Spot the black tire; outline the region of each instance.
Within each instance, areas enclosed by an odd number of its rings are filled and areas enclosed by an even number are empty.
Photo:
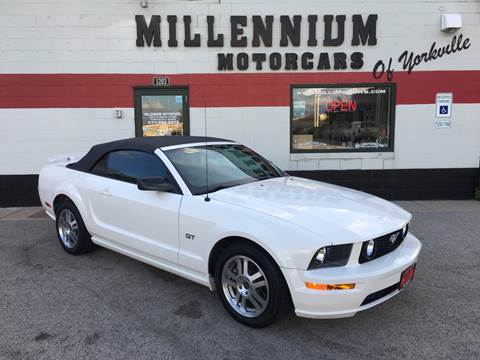
[[[91,240],[91,236],[87,230],[80,214],[73,202],[69,200],[66,200],[57,207],[55,214],[56,214],[56,230],[58,239],[61,245],[66,252],[72,255],[77,255],[89,252],[95,249],[95,245]],[[66,241],[67,235],[66,237],[67,231],[71,237],[71,241]],[[70,221],[66,224],[67,216]],[[76,230],[77,237],[73,236]],[[76,224],[76,227],[70,224]]]
[[[287,284],[279,268],[265,252],[252,245],[239,242],[235,242],[222,251],[218,258],[215,268],[215,276],[216,290],[221,302],[231,316],[236,320],[250,327],[261,328],[269,325],[273,322],[285,316],[291,310],[291,299]],[[235,273],[235,269],[238,269],[238,261],[241,261],[242,274],[245,267],[245,259],[247,259],[247,269],[255,273],[257,267],[261,269],[258,273],[263,273],[259,280],[248,282],[244,285],[245,277],[242,275],[243,280],[239,280],[237,275],[236,289],[230,281],[232,279],[229,274]],[[255,284],[263,283],[263,277],[265,277],[268,286],[255,289]],[[237,300],[232,298],[243,292],[247,292],[245,296],[241,295],[236,307],[234,304]],[[258,315],[243,311],[249,308],[253,311],[258,312]],[[262,306],[260,302],[255,300],[259,296],[264,301]],[[244,296],[246,298],[244,306],[240,305]],[[257,306],[264,310],[257,310]],[[225,277],[229,279],[222,282]],[[256,291],[254,297],[252,290]],[[248,313],[248,317],[243,314]]]

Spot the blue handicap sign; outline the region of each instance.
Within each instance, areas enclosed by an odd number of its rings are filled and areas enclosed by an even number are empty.
[[[440,105],[439,110],[441,115],[442,114],[448,114],[449,112],[448,105]]]

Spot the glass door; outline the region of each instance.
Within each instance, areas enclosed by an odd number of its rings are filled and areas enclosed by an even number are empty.
[[[183,135],[189,135],[189,119],[188,96],[188,89],[176,87],[162,88],[134,88],[135,94],[134,98],[135,106],[135,128],[136,136],[160,136]]]

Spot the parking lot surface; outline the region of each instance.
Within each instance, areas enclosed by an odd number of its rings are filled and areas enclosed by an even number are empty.
[[[480,359],[480,202],[468,201],[398,202],[414,215],[411,230],[424,244],[414,281],[399,295],[377,307],[358,314],[354,318],[333,320],[309,320],[291,316],[265,329],[250,329],[232,320],[218,301],[216,295],[204,287],[105,249],[100,249],[83,256],[69,256],[61,248],[54,231],[54,223],[37,212],[18,209],[0,212],[0,359],[311,359]]]

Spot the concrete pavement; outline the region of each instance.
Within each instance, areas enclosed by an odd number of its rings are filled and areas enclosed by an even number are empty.
[[[82,256],[69,256],[62,250],[56,239],[53,221],[32,216],[39,211],[0,212],[0,359],[281,359],[480,359],[480,201],[398,202],[414,215],[411,230],[424,244],[414,281],[401,294],[377,307],[358,314],[350,319],[328,320],[309,320],[291,316],[266,329],[254,330],[238,324],[227,315],[215,295],[206,288],[103,248]]]

